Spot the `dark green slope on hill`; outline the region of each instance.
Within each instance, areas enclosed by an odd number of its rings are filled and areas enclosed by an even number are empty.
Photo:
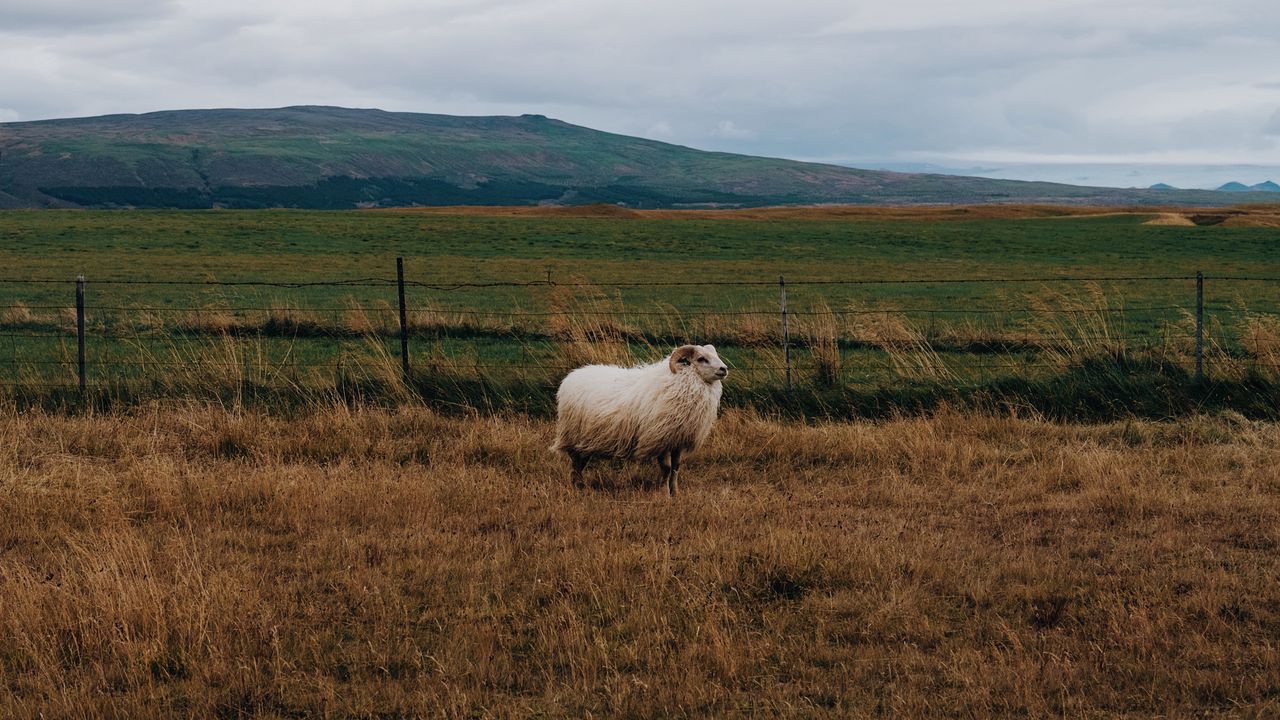
[[[618,202],[637,207],[726,206],[833,203],[1051,202],[1133,204],[1164,203],[1224,204],[1248,199],[1211,192],[1122,190],[951,176],[895,173],[705,151],[588,129],[540,116],[464,117],[308,106],[265,110],[195,110],[0,124],[0,208],[66,206],[347,208],[361,206]]]

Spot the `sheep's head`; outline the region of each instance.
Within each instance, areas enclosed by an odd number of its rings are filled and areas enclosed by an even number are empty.
[[[672,373],[678,373],[687,369],[695,373],[704,381],[710,384],[721,380],[727,375],[728,369],[726,365],[719,357],[713,345],[685,345],[674,350],[667,361]]]

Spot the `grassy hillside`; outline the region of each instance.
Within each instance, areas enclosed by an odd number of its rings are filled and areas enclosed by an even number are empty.
[[[82,206],[351,208],[358,206],[567,203],[609,202],[641,207],[831,203],[1050,202],[1223,204],[1243,201],[1242,195],[1192,191],[1134,191],[935,175],[903,174],[710,152],[592,130],[540,116],[462,117],[323,107],[292,107],[272,110],[195,110],[0,124],[0,207]]]

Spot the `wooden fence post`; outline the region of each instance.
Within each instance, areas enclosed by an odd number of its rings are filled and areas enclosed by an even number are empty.
[[[402,370],[404,378],[408,382],[410,371],[407,325],[407,316],[405,296],[404,273],[403,257],[397,257],[397,272],[398,296],[401,352]]]
[[[1203,297],[1204,279],[1202,271],[1198,271],[1196,275],[1196,336],[1195,365],[1195,382],[1200,383],[1204,381],[1203,364],[1204,336],[1204,306]]]
[[[787,391],[790,392],[792,387],[791,378],[791,369],[789,345],[789,337],[788,316],[786,300],[785,277],[780,275],[779,279],[780,293],[781,318],[785,369],[785,386]]]
[[[79,275],[76,280],[76,304],[78,359],[78,385],[81,396],[86,392],[86,360],[84,291],[85,279],[83,275]]]

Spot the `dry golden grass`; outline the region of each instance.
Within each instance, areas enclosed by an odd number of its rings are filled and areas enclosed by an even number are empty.
[[[1045,289],[1038,295],[1028,297],[1028,301],[1036,312],[1031,317],[1029,335],[1038,338],[1048,360],[1064,366],[1099,357],[1121,357],[1127,352],[1126,333],[1123,323],[1123,316],[1110,311],[1123,309],[1122,299],[1107,296],[1096,283],[1087,283],[1083,294],[1069,294]]]
[[[853,336],[865,339],[885,352],[891,367],[898,376],[916,379],[927,378],[947,380],[953,380],[954,376],[931,344],[925,332],[901,314],[888,312],[873,313],[852,316]]]
[[[1155,217],[1145,222],[1146,225],[1170,226],[1194,226],[1195,224],[1190,218],[1183,214],[1179,213],[1160,213]]]
[[[810,352],[816,382],[823,387],[834,387],[841,384],[842,376],[842,356],[839,344],[839,336],[840,332],[835,314],[831,314],[830,308],[824,302],[815,306],[816,315],[811,316],[809,322],[802,324]]]
[[[602,291],[575,292],[573,288],[565,287],[553,289],[549,302],[551,309],[558,314],[551,316],[547,323],[548,330],[558,341],[558,361],[565,367],[602,363],[629,366],[637,365],[637,358],[627,340],[639,332],[625,321],[621,301]]]
[[[40,321],[40,318],[28,308],[26,304],[21,302],[16,302],[10,307],[0,313],[0,323],[6,326],[22,326]]]
[[[1222,224],[1226,227],[1253,227],[1276,228],[1280,227],[1280,213],[1275,212],[1274,207],[1270,213],[1265,212],[1251,213],[1246,215],[1233,217],[1226,219]]]
[[[449,418],[412,405],[393,411],[330,407],[295,418],[230,413],[217,408],[157,406],[125,414],[73,417],[0,411],[0,717],[861,717],[1272,717],[1280,713],[1280,490],[1278,426],[1229,417],[1092,426],[1057,425],[1031,419],[952,414],[879,423],[783,424],[736,412],[723,418],[710,446],[687,463],[687,492],[674,503],[642,484],[656,468],[599,468],[606,489],[574,492],[562,464],[547,453],[550,425],[518,416]]]
[[[1252,360],[1269,367],[1280,367],[1280,318],[1270,315],[1247,313],[1240,325],[1240,344],[1249,351]],[[1239,364],[1247,366],[1249,359],[1247,358]]]
[[[1190,223],[1187,214],[1206,213],[1230,216],[1226,224],[1237,226],[1272,226],[1264,223],[1277,216],[1277,206],[1256,204],[1210,209],[1156,206],[1099,206],[1020,204],[871,206],[853,205],[786,206],[740,209],[684,209],[638,210],[602,203],[580,206],[459,206],[377,209],[368,212],[469,216],[525,216],[641,219],[839,220],[900,220],[923,221],[952,220],[999,220],[1123,215],[1152,216],[1156,219],[1178,217]],[[1260,225],[1252,225],[1254,216],[1263,219]],[[1155,221],[1149,224],[1185,224]]]

